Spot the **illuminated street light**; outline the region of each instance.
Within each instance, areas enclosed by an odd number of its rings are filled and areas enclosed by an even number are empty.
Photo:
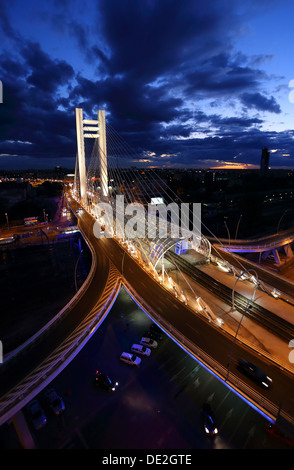
[[[235,241],[237,238],[237,236],[240,223],[242,216],[242,215],[241,213],[237,224],[235,235]]]
[[[76,279],[77,268],[80,258],[83,252],[83,251],[82,249],[77,260],[75,267],[74,278],[75,276],[75,285],[76,293],[78,289],[77,288],[77,277]]]
[[[8,229],[9,231],[9,222],[8,215],[9,214],[5,213],[7,223]]]
[[[254,282],[254,291],[252,296],[248,301],[246,306],[243,312],[242,313],[238,326],[235,334],[230,353],[228,366],[226,380],[228,379],[232,357],[234,347],[241,324],[245,314],[250,305],[251,302],[254,301],[256,290],[259,284],[257,281],[255,284]],[[233,288],[232,295],[232,308],[234,311],[234,293],[235,287],[238,281],[243,275],[245,272],[252,271],[254,272],[257,279],[258,279],[258,275],[257,274],[254,270],[249,269],[244,271],[237,278]]]
[[[230,234],[226,221],[227,217],[224,217],[224,223],[226,227],[228,235],[229,243],[229,247],[230,245]]]
[[[246,279],[253,281],[255,286],[253,296],[251,300],[254,300],[256,290],[259,284],[258,276],[255,270],[249,269],[247,270],[242,271],[236,279],[232,292],[232,312],[234,309],[234,298],[235,288],[238,281],[243,278],[243,280]],[[255,279],[253,275],[248,277],[245,275],[251,271],[253,271],[255,275]]]
[[[277,233],[279,233],[280,224],[282,219],[284,216],[288,211],[288,209],[286,209],[281,216],[278,223],[277,228]]]

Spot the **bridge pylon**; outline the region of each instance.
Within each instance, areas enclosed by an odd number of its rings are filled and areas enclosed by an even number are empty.
[[[85,153],[85,138],[91,138],[98,139],[100,173],[101,185],[101,192],[103,196],[108,197],[108,182],[107,159],[106,138],[105,115],[105,110],[100,110],[98,111],[96,120],[83,119],[83,108],[75,108],[76,122],[77,144],[77,158],[76,167],[78,170],[80,199],[81,203],[86,203],[87,197],[87,179]],[[74,178],[77,179],[77,173]],[[76,180],[74,186],[76,188]]]

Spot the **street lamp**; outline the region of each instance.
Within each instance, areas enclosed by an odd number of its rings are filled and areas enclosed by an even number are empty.
[[[281,221],[284,216],[288,211],[288,209],[286,209],[281,216],[278,223],[277,228],[277,234],[279,231]]]
[[[7,223],[8,229],[9,231],[9,224],[8,215],[9,214],[5,213]]]
[[[252,271],[255,275],[257,279],[257,282],[254,283],[255,285],[254,293],[252,299],[250,300],[254,300],[255,294],[258,284],[258,276],[255,270],[251,269],[250,269],[242,271],[237,277],[232,291],[232,310],[234,310],[234,298],[235,288],[238,281],[244,274],[250,271]]]
[[[226,221],[227,217],[224,217],[224,223],[226,227],[228,235],[229,243],[229,247],[230,245],[230,234]]]
[[[77,288],[77,276],[76,278],[77,271],[77,267],[81,256],[83,252],[83,250],[81,250],[76,263],[75,268],[74,276],[75,280],[75,287],[76,293],[78,289]]]
[[[242,216],[242,215],[241,213],[237,224],[235,236],[235,241],[237,239],[237,235],[240,223]]]
[[[249,269],[241,272],[237,278],[234,285],[232,292],[232,310],[234,310],[234,295],[235,287],[238,281],[243,275],[243,274],[247,272],[252,271],[254,272],[257,279],[257,282],[254,283],[255,287],[254,286],[254,291],[252,296],[248,301],[246,306],[242,314],[236,331],[232,345],[230,354],[229,359],[227,374],[225,381],[228,379],[230,368],[232,357],[234,347],[238,333],[239,330],[243,319],[245,314],[250,306],[250,302],[254,301],[256,290],[258,286],[258,276],[256,272],[256,271]]]

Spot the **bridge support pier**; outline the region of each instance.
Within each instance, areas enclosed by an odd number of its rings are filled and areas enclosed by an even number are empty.
[[[98,121],[99,135],[98,139],[99,147],[99,160],[100,168],[101,188],[101,192],[104,197],[108,197],[108,182],[107,159],[106,139],[105,120],[105,111],[99,109],[98,114]]]
[[[264,260],[271,254],[273,255],[275,260],[276,264],[281,264],[281,260],[277,249],[272,249],[274,250],[271,250],[263,252],[262,259]]]
[[[79,180],[80,199],[82,203],[86,202],[86,172],[85,155],[84,144],[83,121],[83,110],[80,108],[76,108],[75,113],[76,111],[76,122],[77,144],[77,158],[78,162]]]
[[[285,244],[284,250],[285,248],[285,253],[287,258],[291,258],[293,257],[293,253],[292,248],[290,244],[286,245]]]
[[[98,139],[99,163],[100,167],[101,189],[101,193],[104,197],[108,197],[108,182],[107,159],[106,141],[105,118],[105,110],[99,110],[96,120],[83,119],[83,109],[79,108],[75,108],[76,120],[77,146],[77,159],[79,175],[80,200],[82,204],[87,202],[87,181],[86,172],[85,149],[85,138],[91,138]]]

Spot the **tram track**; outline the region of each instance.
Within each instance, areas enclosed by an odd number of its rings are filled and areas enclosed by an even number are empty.
[[[288,342],[294,337],[294,325],[265,308],[250,300],[241,294],[235,291],[234,294],[234,308],[247,317],[282,339]],[[232,289],[224,285],[199,269],[173,252],[170,251],[165,254],[165,258],[176,266],[179,266],[180,269],[193,280],[223,301],[231,306],[233,305],[232,294]]]

